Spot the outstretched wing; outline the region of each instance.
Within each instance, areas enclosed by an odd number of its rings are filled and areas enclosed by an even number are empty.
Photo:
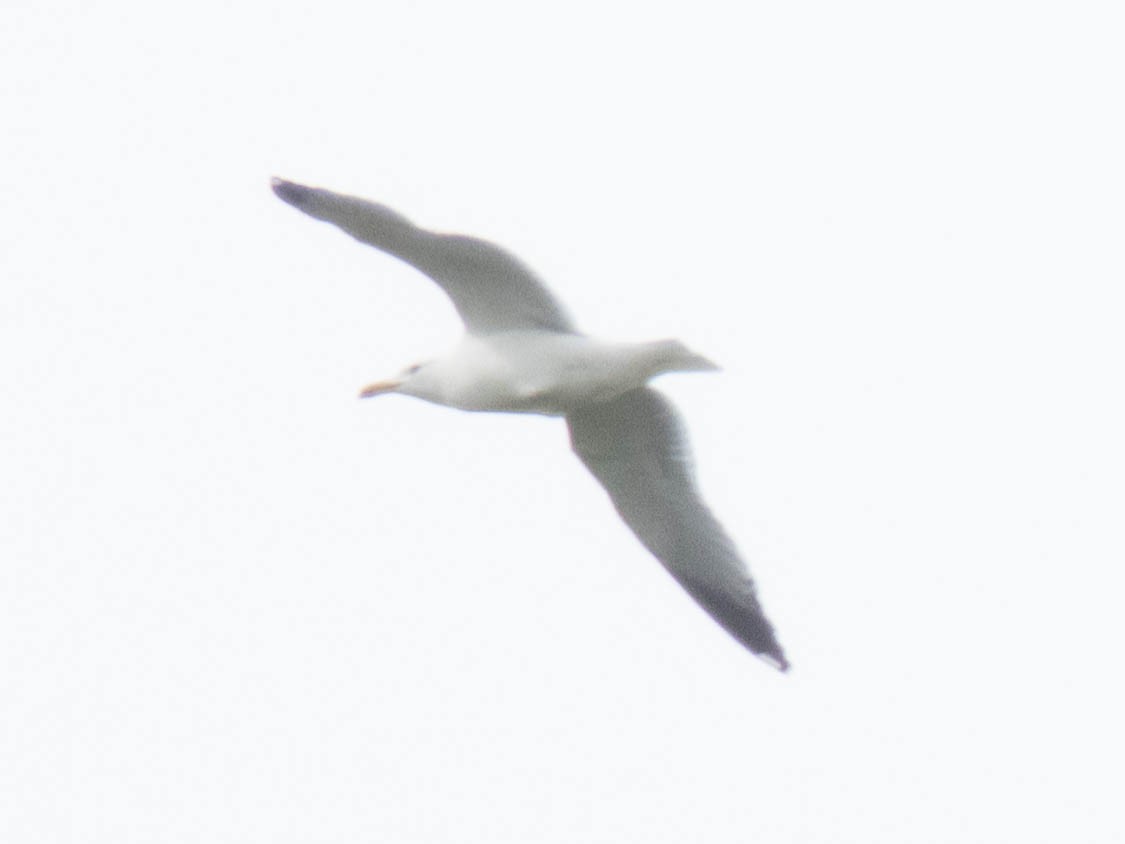
[[[732,541],[701,499],[694,482],[688,449],[676,411],[668,400],[652,389],[641,387],[606,403],[587,407],[567,416],[572,448],[607,491],[619,514],[643,543],[700,605],[748,649],[783,671],[790,666],[758,601],[754,584]]]
[[[278,197],[314,218],[331,222],[355,238],[390,254],[410,264],[436,281],[453,302],[469,332],[480,335],[513,330],[543,330],[572,333],[576,330],[565,310],[533,273],[516,258],[492,243],[470,237],[437,233],[417,227],[404,217],[386,206],[319,188],[312,188],[275,178],[271,185]]]

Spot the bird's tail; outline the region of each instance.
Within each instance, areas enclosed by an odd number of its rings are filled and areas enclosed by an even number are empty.
[[[716,371],[721,368],[709,359],[690,350],[679,340],[670,339],[657,341],[651,345],[657,355],[659,367],[656,372],[679,372]]]

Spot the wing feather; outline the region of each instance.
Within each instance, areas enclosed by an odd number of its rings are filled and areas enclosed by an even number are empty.
[[[790,665],[758,600],[754,584],[730,537],[704,504],[696,488],[686,442],[677,413],[669,400],[648,387],[628,392],[605,404],[590,406],[567,416],[573,450],[606,490],[620,515],[641,541],[705,610],[748,649],[783,671]]]
[[[574,334],[575,326],[563,307],[529,268],[514,256],[492,243],[471,237],[437,233],[422,229],[397,212],[384,205],[318,188],[309,187],[275,178],[271,186],[278,197],[314,218],[331,222],[358,240],[388,253],[413,266],[434,280],[450,298],[470,333],[481,335],[514,330],[542,330]]]

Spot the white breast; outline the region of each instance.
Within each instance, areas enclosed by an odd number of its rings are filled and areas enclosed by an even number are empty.
[[[484,336],[467,335],[452,351],[427,365],[427,377],[415,389],[403,390],[419,397],[465,410],[531,412],[552,415],[564,414],[580,406],[602,402],[641,385],[662,368],[668,354],[660,352],[664,344],[611,344],[576,335],[547,332],[510,332]]]

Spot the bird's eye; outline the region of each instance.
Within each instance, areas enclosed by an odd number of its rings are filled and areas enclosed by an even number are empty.
[[[421,364],[413,364],[406,369],[404,374],[409,376],[415,374],[421,368]]]

